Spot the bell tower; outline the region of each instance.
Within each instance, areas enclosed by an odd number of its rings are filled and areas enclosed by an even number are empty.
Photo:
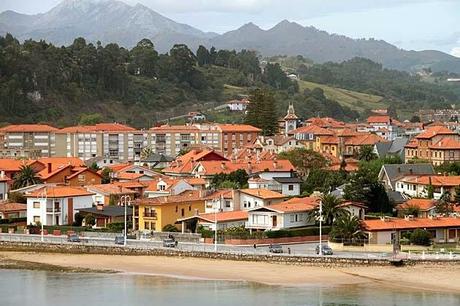
[[[296,129],[297,127],[297,122],[298,118],[295,114],[295,112],[294,107],[292,103],[289,103],[287,114],[284,118],[285,124],[285,133],[287,136],[289,132]]]

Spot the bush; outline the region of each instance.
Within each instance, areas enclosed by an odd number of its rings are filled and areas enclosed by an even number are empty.
[[[124,222],[113,222],[115,223],[111,223],[106,226],[106,231],[111,232],[119,233],[124,231]],[[130,228],[132,228],[132,222],[127,222],[127,230],[129,231]]]
[[[96,222],[96,220],[94,216],[90,214],[89,214],[87,215],[86,215],[84,219],[85,221],[85,225],[88,226],[94,226]]]
[[[10,202],[17,203],[21,203],[25,204],[27,203],[27,199],[22,193],[18,192],[9,192],[8,195],[8,199]]]
[[[84,217],[81,213],[80,214],[79,212],[75,214],[74,221],[72,225],[75,226],[82,226],[82,224]]]
[[[214,236],[214,231],[205,228],[201,225],[200,225],[197,230],[197,233],[200,233],[203,239],[204,238],[213,238]]]
[[[2,219],[0,219],[0,224],[12,224],[16,223],[25,222],[27,221],[27,217],[21,217],[19,218]]]
[[[265,236],[268,238],[276,238],[289,237],[310,236],[318,236],[319,234],[319,227],[311,227],[307,228],[303,228],[299,229],[287,230],[269,231],[265,232]],[[329,233],[331,229],[329,226],[325,227],[322,228],[322,234],[324,235]]]
[[[415,245],[427,246],[431,245],[431,234],[425,230],[420,229],[416,229],[411,235],[410,238],[410,242]]]
[[[166,225],[162,228],[163,233],[164,232],[179,232],[179,231],[175,226],[171,224],[168,224]]]

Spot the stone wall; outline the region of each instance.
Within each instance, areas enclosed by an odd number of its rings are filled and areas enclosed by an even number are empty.
[[[254,244],[258,245],[281,244],[294,244],[308,242],[314,242],[319,240],[319,236],[300,236],[296,237],[288,237],[274,238],[252,239],[225,239],[225,244],[232,245],[254,245]],[[326,243],[328,240],[328,235],[323,235],[322,240]]]
[[[58,253],[85,254],[124,255],[129,255],[134,256],[139,255],[162,256],[167,256],[190,257],[241,261],[264,262],[300,265],[307,265],[328,267],[341,266],[387,266],[391,264],[391,260],[382,259],[344,258],[321,256],[295,256],[283,254],[258,255],[254,254],[208,252],[194,251],[183,251],[172,249],[150,249],[128,248],[113,246],[91,246],[63,244],[53,244],[22,242],[0,242],[0,251],[20,251],[35,252]],[[460,260],[445,261],[439,260],[428,260],[422,261],[406,260],[406,264],[426,263],[427,264],[460,264]]]

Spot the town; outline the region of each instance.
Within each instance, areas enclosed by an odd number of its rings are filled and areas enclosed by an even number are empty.
[[[327,255],[358,252],[388,255],[418,253],[422,256],[443,253],[453,259],[460,237],[460,124],[453,121],[401,122],[387,114],[386,110],[376,110],[365,122],[347,123],[327,117],[315,117],[302,120],[296,115],[294,105],[290,104],[285,115],[276,122],[277,130],[273,135],[265,135],[263,129],[247,124],[220,124],[193,117],[188,124],[176,125],[164,124],[140,130],[118,123],[105,123],[57,128],[42,124],[9,125],[0,129],[0,193],[1,241],[17,234],[18,239],[64,243],[79,243],[91,237],[112,237],[108,243],[136,247],[136,241],[156,242],[153,247],[190,249],[190,243],[215,251],[233,247],[247,250],[258,247],[273,253],[287,253]],[[247,112],[252,100],[247,98],[226,103],[229,112]]]

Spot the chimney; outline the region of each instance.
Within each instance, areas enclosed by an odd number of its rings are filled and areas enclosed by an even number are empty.
[[[97,203],[96,207],[97,211],[103,211],[104,207],[104,204],[102,203]]]
[[[278,167],[278,163],[276,159],[276,157],[273,161],[273,165],[274,169],[277,169]]]
[[[50,173],[52,172],[52,164],[51,163],[47,163],[47,172]]]
[[[402,172],[401,171],[401,168],[399,166],[397,169],[398,173]]]
[[[225,162],[221,162],[221,169],[223,170],[227,169],[226,168]]]
[[[0,178],[2,178],[2,180],[5,176],[5,171],[1,170],[3,171],[0,171]]]
[[[410,175],[414,174],[413,173],[413,169],[411,167],[409,170]]]

